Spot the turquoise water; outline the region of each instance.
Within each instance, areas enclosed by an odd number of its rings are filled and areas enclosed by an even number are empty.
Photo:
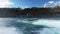
[[[45,19],[33,18],[0,18],[0,34],[60,34],[60,20],[58,19]]]

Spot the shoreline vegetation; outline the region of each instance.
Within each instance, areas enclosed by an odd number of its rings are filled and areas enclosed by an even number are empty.
[[[26,19],[26,17],[30,18],[35,17],[41,18],[45,18],[54,17],[52,18],[56,17],[60,17],[60,6],[58,6],[51,8],[52,7],[47,7],[43,8],[45,7],[39,8],[36,7],[28,8],[23,9],[18,7],[19,8],[0,8],[0,17],[25,17]]]

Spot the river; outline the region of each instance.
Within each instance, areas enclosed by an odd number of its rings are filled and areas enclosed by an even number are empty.
[[[0,34],[60,34],[60,19],[46,19],[34,18],[0,18]]]

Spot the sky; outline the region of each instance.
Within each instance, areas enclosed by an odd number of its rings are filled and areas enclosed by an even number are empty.
[[[60,7],[60,0],[0,0],[0,8],[9,7],[18,7],[23,8],[27,8],[30,7],[28,8],[35,7],[53,7],[59,5]]]

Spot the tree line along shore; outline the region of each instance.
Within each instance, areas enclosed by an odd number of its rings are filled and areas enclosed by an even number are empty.
[[[54,17],[59,16],[60,12],[60,6],[56,6],[58,7],[52,7],[54,8],[49,7],[43,8],[45,7],[39,8],[35,7],[22,9],[18,7],[19,8],[0,8],[0,17]]]

